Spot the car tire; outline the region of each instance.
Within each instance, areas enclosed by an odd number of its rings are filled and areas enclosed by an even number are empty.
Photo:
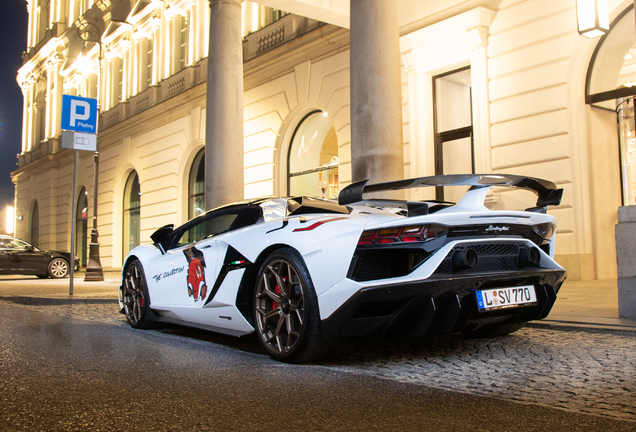
[[[517,331],[524,327],[527,323],[525,321],[521,323],[505,324],[496,324],[486,325],[475,330],[469,331],[464,331],[463,333],[468,336],[474,338],[491,338],[506,335]]]
[[[48,275],[52,278],[63,278],[69,275],[69,264],[65,259],[57,257],[59,258],[54,258],[49,262],[48,267]]]
[[[292,248],[283,248],[275,251],[266,258],[260,268],[254,292],[254,318],[257,337],[272,359],[288,363],[300,363],[309,362],[323,356],[326,342],[321,338],[321,326],[317,298],[310,275],[300,254]]]
[[[123,311],[129,323],[133,328],[142,329],[147,329],[153,327],[156,321],[150,309],[150,299],[148,293],[147,284],[142,265],[138,260],[133,260],[125,269],[120,295],[123,306]]]

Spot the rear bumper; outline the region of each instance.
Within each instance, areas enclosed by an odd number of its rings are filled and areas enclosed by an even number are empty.
[[[406,337],[474,330],[486,324],[509,324],[545,318],[549,313],[556,299],[556,295],[566,277],[566,270],[538,269],[530,270],[428,279],[414,282],[362,288],[328,318],[322,321],[322,331],[325,338],[369,336],[376,338],[391,337]],[[536,305],[502,309],[478,313],[475,290],[520,286],[531,284],[535,286],[538,301]]]

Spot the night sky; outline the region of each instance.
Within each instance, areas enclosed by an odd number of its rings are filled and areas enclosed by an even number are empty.
[[[0,211],[4,210],[7,205],[12,205],[14,198],[14,186],[10,178],[10,172],[18,168],[16,154],[21,151],[22,110],[23,104],[22,92],[16,80],[17,72],[22,65],[21,55],[26,49],[27,25],[27,6],[25,0],[1,0],[0,11],[0,147]]]

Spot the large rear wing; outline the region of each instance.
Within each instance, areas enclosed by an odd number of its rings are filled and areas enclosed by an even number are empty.
[[[472,188],[480,188],[498,186],[525,189],[533,192],[538,196],[537,207],[546,207],[550,205],[559,205],[563,194],[563,189],[558,189],[554,183],[546,180],[531,177],[502,174],[468,174],[464,175],[440,175],[367,185],[369,180],[359,181],[348,186],[339,192],[338,203],[342,205],[363,201],[363,193],[399,190],[421,187],[468,186]]]

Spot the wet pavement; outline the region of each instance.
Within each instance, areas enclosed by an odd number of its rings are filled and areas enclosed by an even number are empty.
[[[48,344],[37,339],[57,337],[74,339],[58,329],[63,324],[74,331],[82,327],[86,341],[113,332],[118,335],[104,339],[120,339],[124,346],[104,355],[110,356],[137,345],[134,356],[127,360],[137,364],[146,343],[152,341],[150,351],[158,360],[168,356],[174,344],[195,347],[215,354],[172,367],[173,379],[182,380],[180,366],[200,377],[200,373],[243,375],[230,369],[215,370],[218,349],[230,357],[236,356],[239,366],[245,357],[258,360],[259,368],[279,370],[297,370],[321,380],[334,374],[345,382],[360,380],[374,384],[360,392],[384,391],[387,385],[392,395],[411,416],[409,421],[417,421],[418,410],[403,400],[403,395],[414,391],[427,401],[429,397],[474,398],[477,417],[488,406],[499,413],[498,404],[502,404],[504,412],[517,406],[523,410],[542,409],[571,414],[576,421],[566,430],[593,430],[605,420],[581,420],[586,418],[616,420],[609,430],[636,430],[636,322],[617,318],[616,283],[611,281],[566,283],[550,316],[508,336],[491,339],[471,339],[459,334],[410,339],[401,341],[355,342],[342,357],[321,365],[289,366],[269,361],[254,338],[237,339],[208,332],[167,325],[147,332],[131,330],[116,306],[116,292],[119,281],[119,274],[108,274],[104,283],[75,281],[75,294],[71,302],[62,282],[24,277],[0,277],[0,296],[8,301],[0,302],[0,312],[16,317],[29,330],[16,338],[27,344]],[[482,424],[474,430],[535,430],[531,419],[496,417],[495,421]],[[384,426],[384,430],[398,429],[427,430],[381,421],[360,431]],[[70,351],[89,349],[103,342],[70,343]],[[97,361],[91,370],[98,376],[112,374]],[[49,363],[41,357],[43,367],[53,369],[60,353],[54,353]],[[557,423],[545,422],[538,430],[560,430]],[[331,418],[329,424],[350,428],[351,423]],[[342,389],[334,383],[329,391],[339,398]],[[324,405],[322,409],[347,416],[340,409]],[[451,418],[448,430],[463,429]],[[280,389],[284,399],[297,390]],[[150,368],[162,364],[151,358],[146,360]],[[0,373],[7,364],[3,360],[6,349],[0,357]],[[323,430],[319,424],[311,423],[312,427],[301,430]],[[366,402],[346,402],[346,406],[355,407]],[[230,395],[236,396],[241,391],[225,388]],[[442,410],[437,425],[445,425]],[[392,399],[377,402],[390,405]],[[181,385],[172,381],[171,388]],[[1,340],[6,330],[3,323]],[[4,401],[13,401],[14,395]],[[35,330],[36,336],[27,335]]]

